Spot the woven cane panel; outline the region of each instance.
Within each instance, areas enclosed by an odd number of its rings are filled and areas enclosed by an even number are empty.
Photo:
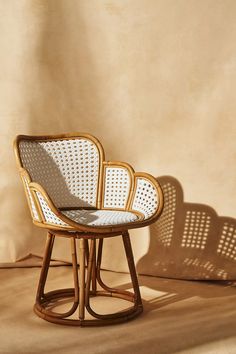
[[[33,219],[34,219],[38,221],[40,220],[35,204],[30,190],[28,184],[27,180],[23,177],[25,188],[26,186],[26,191],[29,198],[30,203],[31,207],[31,210],[33,215]]]
[[[135,193],[134,199],[132,205],[132,209],[140,212],[144,215],[145,219],[146,219],[152,216],[155,212],[158,206],[158,196],[157,191],[153,184],[146,179],[144,178],[138,177],[137,180],[137,187]]]
[[[76,206],[96,206],[97,191],[98,185],[99,163],[99,153],[95,144],[89,140],[78,138],[77,139],[48,141],[42,142],[20,141],[20,147],[21,157],[23,165],[29,173],[33,181],[42,185],[49,194],[57,207]]]
[[[121,211],[99,210],[70,210],[68,211],[63,211],[63,214],[67,216],[69,218],[78,223],[88,225],[94,226],[111,225],[124,224],[133,222],[137,220],[138,218],[135,214],[131,212]]]
[[[123,208],[125,209],[129,193],[131,182],[131,178],[129,173],[126,168],[120,167],[106,167],[105,172],[105,179],[104,202],[104,208]]]
[[[52,211],[49,207],[47,203],[44,198],[40,192],[36,192],[37,197],[43,213],[45,219],[47,223],[63,226],[68,226],[68,225],[59,219]]]
[[[236,260],[236,229],[234,224],[229,222],[225,222],[223,225],[221,232],[220,239],[217,251],[218,254],[225,258],[227,258],[230,260]]]
[[[211,219],[210,215],[209,214],[208,216],[206,212],[196,211],[187,211],[185,219],[184,231],[183,234],[181,246],[183,247],[192,248],[197,248],[202,250],[206,248],[207,239],[209,235]]]

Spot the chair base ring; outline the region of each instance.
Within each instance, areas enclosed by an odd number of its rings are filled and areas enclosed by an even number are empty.
[[[142,303],[137,306],[134,306],[122,311],[111,314],[102,315],[96,313],[96,319],[81,319],[65,318],[63,314],[57,313],[52,311],[48,309],[48,308],[52,302],[56,308],[58,300],[65,300],[68,298],[74,298],[74,288],[69,288],[67,289],[62,289],[53,291],[45,294],[43,299],[40,301],[36,301],[33,309],[36,315],[41,318],[45,320],[56,324],[85,327],[86,326],[100,326],[123,323],[128,321],[140,315],[143,311]],[[134,295],[132,292],[117,290],[119,289],[112,289],[115,291],[102,291],[90,292],[90,296],[93,297],[101,296],[118,298],[134,303]],[[75,313],[78,303],[74,311]]]

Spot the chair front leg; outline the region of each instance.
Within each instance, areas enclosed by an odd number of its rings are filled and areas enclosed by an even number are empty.
[[[82,239],[79,239],[79,250],[80,270],[80,275],[79,282],[80,280],[79,297],[79,318],[80,320],[84,320],[85,314],[85,259],[86,247],[85,245],[86,243],[84,238],[80,238]]]
[[[134,291],[134,300],[135,306],[139,308],[141,312],[143,309],[142,300],[141,298],[138,280],[134,260],[131,243],[130,238],[128,231],[127,231],[122,234],[122,236],[127,260],[130,273],[130,275]]]
[[[55,236],[50,232],[48,232],[47,237],[44,255],[43,260],[42,268],[41,270],[39,282],[36,296],[36,300],[37,302],[42,300],[44,298],[45,294],[44,292],[46,280],[47,280],[48,271],[50,264],[51,256],[54,242]]]

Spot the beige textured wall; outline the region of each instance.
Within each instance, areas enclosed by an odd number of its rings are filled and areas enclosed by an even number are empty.
[[[0,84],[1,144],[1,192],[0,217],[2,222],[1,229],[1,261],[15,260],[30,252],[41,253],[43,242],[42,232],[31,226],[21,186],[16,171],[11,146],[14,136],[19,133],[33,134],[81,131],[92,133],[103,142],[108,159],[129,161],[137,170],[144,170],[158,176],[169,175],[178,179],[184,190],[185,200],[194,203],[204,203],[214,208],[218,214],[234,217],[236,208],[236,183],[235,149],[236,127],[235,121],[236,107],[235,93],[236,89],[236,2],[228,0],[176,0],[75,1],[1,0],[0,5],[0,54],[1,76]],[[147,251],[149,243],[149,229],[132,232],[136,259],[138,259]],[[65,251],[58,245],[56,254],[63,257]],[[113,265],[124,269],[119,258]],[[106,257],[105,265],[109,266],[111,257]]]

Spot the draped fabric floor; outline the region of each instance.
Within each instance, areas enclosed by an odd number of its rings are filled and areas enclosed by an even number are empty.
[[[40,269],[39,267],[30,268],[16,268],[0,269],[0,282],[1,286],[0,299],[0,353],[58,353],[79,353],[92,354],[101,353],[130,354],[137,353],[162,354],[166,353],[197,354],[201,353],[212,354],[236,354],[236,301],[235,282],[206,282],[177,280],[145,276],[139,276],[140,287],[144,305],[144,313],[136,319],[127,323],[113,326],[96,328],[77,328],[57,325],[49,323],[37,317],[32,310]],[[48,282],[50,290],[57,287],[69,287],[72,281],[71,266],[57,266],[50,268]],[[102,278],[110,285],[126,289],[130,289],[130,280],[128,274],[103,271]],[[92,305],[97,306],[98,311],[106,311],[115,310],[121,305],[120,300],[109,298],[97,298]]]

